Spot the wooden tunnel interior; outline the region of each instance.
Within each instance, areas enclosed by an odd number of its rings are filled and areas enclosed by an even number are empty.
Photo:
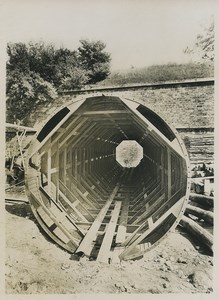
[[[146,251],[158,243],[171,229],[175,227],[183,212],[188,198],[189,182],[189,166],[186,150],[176,131],[171,127],[159,116],[147,107],[133,101],[116,97],[102,95],[83,99],[61,107],[44,125],[34,138],[29,149],[26,162],[26,186],[31,207],[36,218],[41,226],[53,240],[65,249],[76,255],[85,255],[92,259],[108,262],[109,260],[128,259],[139,257]],[[135,166],[122,164],[118,158],[118,146],[125,141],[137,144],[142,154]],[[135,158],[136,152],[124,144],[123,148],[128,153],[128,159]]]

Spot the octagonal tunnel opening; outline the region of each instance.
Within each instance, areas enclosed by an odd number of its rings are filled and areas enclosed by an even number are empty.
[[[28,154],[26,177],[26,182],[31,208],[39,223],[51,238],[64,248],[72,253],[107,262],[111,259],[130,259],[140,257],[160,241],[177,223],[184,209],[188,194],[188,163],[182,142],[170,127],[162,119],[149,109],[137,103],[115,97],[100,96],[87,98],[80,102],[63,108],[46,123],[33,141]],[[65,109],[65,113],[60,112]]]

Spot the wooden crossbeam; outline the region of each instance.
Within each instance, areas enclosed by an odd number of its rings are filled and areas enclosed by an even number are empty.
[[[129,114],[129,111],[125,110],[98,110],[100,111],[96,110],[98,111],[88,111],[83,113],[84,116],[91,115],[96,115],[111,114]]]
[[[97,259],[97,261],[106,262],[108,262],[108,259],[110,255],[110,250],[112,242],[116,227],[121,207],[122,202],[120,201],[116,201],[114,209],[112,213],[110,221],[107,227],[107,229],[103,240],[101,246]]]
[[[115,196],[118,191],[119,187],[119,183],[114,189],[110,196],[103,207],[102,208],[94,221],[91,226],[84,238],[79,246],[76,251],[76,253],[82,253],[87,256],[89,256],[92,250],[93,246],[93,241],[97,240],[96,239],[98,230],[110,206],[113,201]]]

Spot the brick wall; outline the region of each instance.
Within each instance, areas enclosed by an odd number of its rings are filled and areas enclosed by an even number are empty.
[[[214,136],[213,132],[214,124],[214,88],[213,84],[207,84],[203,84],[182,86],[173,84],[167,87],[147,87],[143,86],[139,87],[128,87],[104,89],[98,91],[94,90],[80,91],[74,91],[61,96],[49,107],[42,107],[36,115],[35,113],[30,120],[30,126],[34,125],[37,115],[37,120],[43,120],[50,115],[51,111],[68,102],[69,101],[74,101],[85,97],[89,97],[102,94],[116,96],[137,101],[145,105],[156,112],[165,120],[179,130],[179,132],[186,145],[191,160],[196,162],[201,161],[212,161],[214,153]]]
[[[151,109],[155,111],[166,119],[168,123],[172,124],[175,128],[185,128],[214,127],[214,91],[213,86],[203,86],[201,87],[180,87],[173,89],[145,89],[128,92],[122,92],[116,93],[118,96],[123,95],[128,98],[136,100],[141,102],[147,106]]]
[[[131,99],[142,103],[158,113],[162,117],[167,120],[167,122],[177,128],[205,128],[214,127],[214,85],[186,86],[179,86],[175,87],[174,84],[172,87],[164,88],[150,88],[142,86],[133,88],[127,87],[120,90],[117,89],[103,90],[97,93],[96,90],[86,91],[79,91],[69,95],[62,95],[56,102],[56,106],[79,97],[96,95],[97,94],[111,95]]]

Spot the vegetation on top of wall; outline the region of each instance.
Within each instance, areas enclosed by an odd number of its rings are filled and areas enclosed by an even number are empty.
[[[52,102],[57,96],[58,90],[69,89],[80,89],[86,84],[92,84],[105,79],[110,74],[110,54],[105,51],[106,45],[101,41],[96,41],[80,40],[81,45],[78,50],[72,51],[66,48],[57,49],[51,44],[45,44],[44,42],[34,43],[31,42],[27,45],[23,43],[8,43],[7,48],[8,60],[6,66],[6,87],[7,101],[6,105],[7,111],[7,122],[11,123],[16,122],[20,122],[26,125],[26,119],[30,113],[34,111],[39,105],[45,105]]]
[[[153,83],[167,81],[180,81],[192,79],[204,78],[213,77],[214,75],[214,44],[215,40],[214,27],[214,20],[210,20],[209,24],[203,28],[203,32],[197,35],[196,39],[192,45],[187,47],[182,51],[190,57],[191,62],[186,64],[181,64],[171,63],[163,65],[153,65],[149,67],[137,68],[132,67],[131,69],[123,71],[113,72],[110,77],[100,84],[104,86],[109,86],[148,83]]]
[[[18,122],[26,125],[29,115],[35,111],[39,106],[51,105],[58,94],[59,90],[71,90],[91,87],[95,83],[95,87],[106,86],[120,86],[138,84],[154,83],[168,81],[180,81],[192,79],[214,77],[214,23],[212,22],[209,27],[205,28],[204,32],[198,35],[194,45],[185,49],[184,52],[191,56],[191,63],[183,64],[170,63],[163,65],[156,65],[135,69],[133,66],[130,70],[114,72],[108,77],[110,73],[110,54],[104,50],[106,46],[102,41],[96,41],[80,40],[81,45],[78,49],[73,51],[66,48],[57,49],[51,44],[46,44],[42,42],[25,44],[23,43],[9,43],[7,47],[8,59],[6,67],[7,122],[11,123]]]
[[[192,79],[204,78],[213,77],[214,75],[214,68],[213,63],[208,63],[204,62],[202,63],[198,63],[176,64],[177,63],[172,64],[158,65],[153,65],[149,67],[141,68],[133,68],[129,70],[123,71],[112,72],[110,76],[99,84],[97,85],[106,86],[116,86],[136,84],[149,83],[154,83],[168,81],[180,81]]]

